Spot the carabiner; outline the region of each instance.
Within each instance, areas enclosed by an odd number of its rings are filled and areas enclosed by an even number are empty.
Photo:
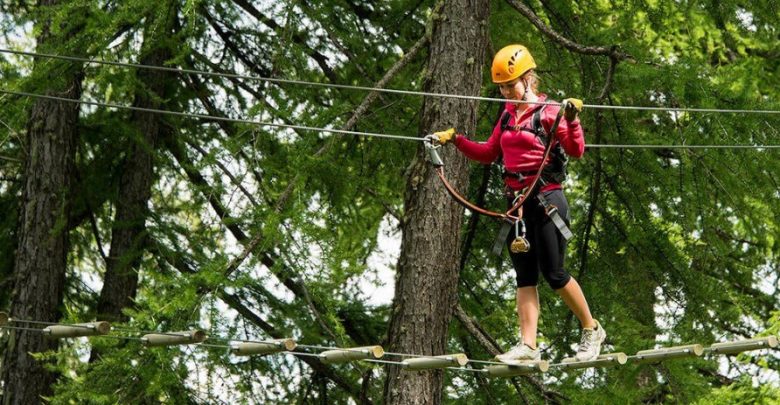
[[[438,142],[438,138],[434,135],[427,135],[424,139],[425,146],[427,153],[427,159],[429,163],[436,167],[440,167],[444,165],[444,164],[437,150],[442,147]],[[436,145],[433,144],[436,143]]]

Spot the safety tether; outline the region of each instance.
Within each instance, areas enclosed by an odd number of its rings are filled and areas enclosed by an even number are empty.
[[[511,220],[513,222],[519,220],[518,216],[511,215],[511,212],[503,213],[492,211],[477,205],[471,202],[459,192],[447,179],[444,172],[444,164],[439,154],[438,150],[442,145],[434,143],[436,142],[430,135],[425,138],[425,147],[428,153],[427,160],[435,167],[435,171],[445,187],[447,191],[453,199],[465,208],[475,213],[495,218]]]
[[[511,208],[504,213],[496,212],[479,206],[471,202],[454,188],[447,179],[444,173],[444,164],[438,151],[441,146],[438,141],[435,135],[429,135],[425,137],[425,147],[428,153],[427,160],[436,168],[436,172],[448,192],[459,204],[473,212],[483,215],[504,220],[509,220],[513,222],[519,221],[522,217],[522,212],[521,208],[524,202],[534,189],[541,178],[542,172],[547,164],[553,147],[554,141],[553,137],[563,115],[564,108],[561,108],[558,113],[547,138],[543,159],[532,183],[528,189],[530,191],[525,193],[515,202]],[[513,215],[516,211],[517,215]]]

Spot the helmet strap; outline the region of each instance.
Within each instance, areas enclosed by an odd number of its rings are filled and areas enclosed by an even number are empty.
[[[520,78],[523,83],[524,89],[524,93],[522,99],[522,101],[527,101],[527,97],[529,89],[528,81],[524,78]]]
[[[521,100],[524,101],[529,102],[533,102],[537,100],[538,98],[535,93],[533,93],[534,97],[533,99],[529,99],[529,93],[534,91],[533,90],[530,86],[530,81],[524,78],[522,79],[521,79],[524,85],[524,92],[523,96]]]

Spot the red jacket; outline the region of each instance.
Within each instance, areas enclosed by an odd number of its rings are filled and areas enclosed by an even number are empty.
[[[491,135],[486,142],[478,142],[472,141],[462,135],[457,135],[455,139],[455,146],[469,158],[486,164],[493,163],[502,152],[506,169],[513,172],[534,172],[538,170],[544,155],[545,146],[542,142],[532,131],[532,115],[539,108],[544,107],[541,116],[542,125],[548,132],[552,126],[560,107],[552,105],[531,105],[517,117],[517,108],[519,104],[507,102],[504,109],[510,116],[506,131],[502,131],[500,121],[496,124]],[[583,131],[578,118],[571,122],[561,119],[554,137],[562,146],[567,155],[577,158],[583,156],[585,145]],[[510,176],[505,178],[505,183],[514,190],[518,190],[530,186],[535,176],[528,176],[522,182],[515,178]],[[559,183],[545,185],[540,191],[546,191],[562,188]],[[518,122],[520,127],[529,129],[516,130],[512,129]],[[546,101],[546,95],[541,94],[538,100],[542,102]]]

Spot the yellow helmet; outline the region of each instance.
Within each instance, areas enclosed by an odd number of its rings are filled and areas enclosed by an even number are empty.
[[[533,58],[528,50],[524,45],[514,44],[505,47],[498,51],[494,57],[491,70],[493,82],[497,84],[501,83],[505,83],[515,79],[521,76],[529,70],[537,68]]]

